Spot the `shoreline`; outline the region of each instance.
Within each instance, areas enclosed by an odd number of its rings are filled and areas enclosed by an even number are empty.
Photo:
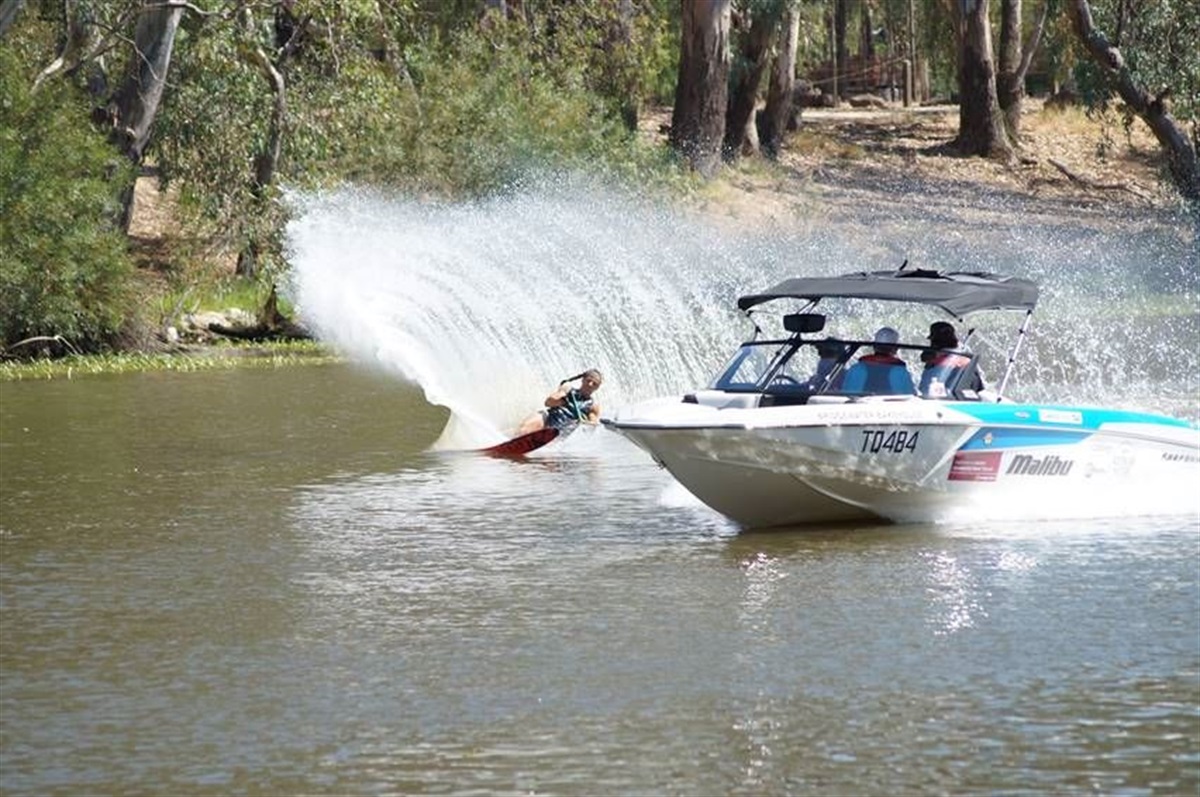
[[[1055,110],[1027,97],[1023,116],[1024,142],[1018,158],[1009,163],[956,156],[946,147],[957,132],[957,106],[804,108],[798,130],[791,132],[777,161],[748,157],[727,166],[678,207],[709,222],[747,232],[858,231],[885,242],[890,233],[930,224],[958,226],[980,243],[1010,235],[1015,228],[1079,237],[1136,235],[1176,242],[1181,251],[1196,250],[1198,225],[1158,175],[1157,144],[1143,124],[1114,136],[1115,121],[1087,117],[1078,109]],[[240,342],[219,338],[183,343],[164,339],[154,346],[111,353],[53,358],[0,360],[0,381],[60,378],[86,374],[162,370],[195,371],[251,365],[327,362],[343,359],[327,345],[316,341]],[[151,176],[141,178],[131,231],[135,245],[167,256],[173,227],[172,196],[158,191]],[[671,109],[648,109],[642,120],[641,135],[651,142],[664,143]],[[143,264],[139,270],[152,275],[154,264]]]
[[[271,341],[267,342],[239,343],[223,342],[179,345],[163,351],[125,352],[98,354],[74,354],[59,358],[47,359],[0,361],[0,383],[74,378],[88,376],[149,372],[154,371],[196,372],[248,367],[284,367],[300,365],[321,365],[344,362],[345,358],[327,344],[316,341]]]

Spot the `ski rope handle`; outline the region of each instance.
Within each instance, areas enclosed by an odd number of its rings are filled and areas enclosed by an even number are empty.
[[[571,390],[565,395],[566,402],[569,406],[573,414],[578,422],[583,422],[583,416],[572,390]]]
[[[569,407],[578,422],[583,422],[583,417],[578,405],[573,394],[573,389],[567,391],[564,397],[564,401]],[[572,377],[565,379],[560,382],[560,386],[573,382],[585,376],[588,372],[586,371]]]

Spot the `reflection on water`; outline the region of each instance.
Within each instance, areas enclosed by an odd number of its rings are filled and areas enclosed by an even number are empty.
[[[555,794],[1196,793],[1200,697],[1198,534],[1195,516],[1027,523],[975,521],[925,526],[847,526],[745,534],[677,491],[667,475],[622,439],[602,429],[526,462],[427,452],[445,419],[409,388],[340,367],[284,371],[4,386],[0,417],[0,790],[6,794],[155,793],[550,793]]]
[[[969,570],[952,555],[942,552],[929,552],[922,555],[928,566],[929,622],[937,635],[950,634],[974,627],[977,619],[986,619],[986,610],[981,602],[982,596]]]

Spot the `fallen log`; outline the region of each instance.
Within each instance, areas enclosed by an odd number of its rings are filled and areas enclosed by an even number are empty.
[[[1151,194],[1135,184],[1124,182],[1102,182],[1085,177],[1073,171],[1060,161],[1049,157],[1048,162],[1069,179],[1074,182],[1091,189],[1102,190],[1124,190],[1142,198],[1149,198]]]

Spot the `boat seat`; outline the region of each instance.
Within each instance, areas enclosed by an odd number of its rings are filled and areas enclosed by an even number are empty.
[[[776,393],[767,393],[762,396],[759,407],[803,405],[811,402],[814,397],[805,392],[778,392]]]
[[[850,397],[841,395],[815,395],[808,398],[808,404],[842,404],[847,403],[851,400]]]
[[[729,392],[721,390],[706,389],[696,391],[685,397],[684,402],[724,409],[738,408],[739,409],[759,407],[760,394],[753,392],[739,393]]]

